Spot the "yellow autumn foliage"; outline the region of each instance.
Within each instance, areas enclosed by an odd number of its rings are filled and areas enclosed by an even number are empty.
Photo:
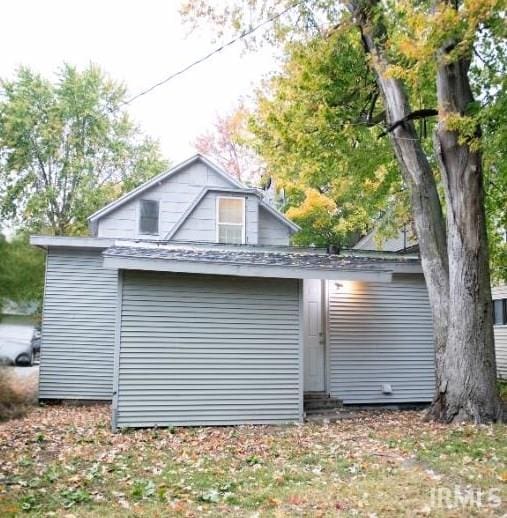
[[[305,197],[303,202],[298,206],[289,208],[287,212],[287,216],[295,221],[311,216],[315,227],[322,229],[328,226],[329,222],[329,216],[336,212],[337,207],[334,201],[325,195],[315,189],[309,188],[304,191]]]
[[[507,0],[465,0],[459,9],[455,9],[453,3],[439,2],[432,9],[428,9],[426,5],[410,0],[402,0],[395,3],[394,10],[398,18],[404,21],[393,28],[388,44],[389,50],[399,55],[398,63],[393,63],[387,68],[386,72],[389,76],[400,79],[414,85],[424,80],[423,70],[428,67],[432,68],[436,66],[439,60],[444,59],[452,61],[461,55],[470,54],[477,34],[477,30],[480,25],[485,23],[498,11],[506,8]],[[440,51],[444,44],[454,38],[458,42],[453,51],[444,55]]]

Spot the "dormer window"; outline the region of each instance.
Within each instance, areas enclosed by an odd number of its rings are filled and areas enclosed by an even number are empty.
[[[216,206],[216,242],[226,244],[241,244],[245,243],[245,199],[240,197],[217,197]]]
[[[145,235],[158,235],[159,231],[159,202],[152,200],[140,200],[139,233]]]

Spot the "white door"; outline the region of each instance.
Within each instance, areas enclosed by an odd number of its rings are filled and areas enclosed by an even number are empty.
[[[319,280],[305,280],[303,286],[304,316],[304,391],[323,391],[325,388],[325,339],[323,331],[322,314],[322,282]]]

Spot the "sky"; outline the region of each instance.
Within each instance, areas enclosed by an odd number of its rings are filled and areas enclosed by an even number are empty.
[[[113,79],[126,83],[130,97],[201,57],[220,45],[221,41],[215,41],[208,26],[192,31],[183,23],[178,11],[180,0],[2,0],[2,29],[0,33],[0,78],[11,78],[19,65],[26,65],[50,78],[64,61],[83,68],[91,62],[101,66]],[[135,101],[129,107],[129,112],[145,133],[159,140],[163,154],[175,164],[196,152],[192,144],[198,135],[211,129],[217,115],[230,112],[241,98],[248,99],[264,76],[276,69],[276,61],[269,47],[256,52],[245,53],[240,43],[227,49],[163,86]]]

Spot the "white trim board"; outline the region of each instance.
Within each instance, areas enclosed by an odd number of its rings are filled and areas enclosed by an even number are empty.
[[[120,358],[121,336],[121,323],[123,299],[123,281],[124,271],[118,271],[118,278],[116,304],[115,319],[115,335],[113,357],[113,383],[112,406],[112,419],[111,424],[113,433],[117,431],[118,394],[119,386],[119,368]]]
[[[78,237],[60,236],[48,236],[34,235],[30,237],[30,244],[36,246],[44,248],[50,247],[88,248],[93,249],[104,249],[113,246],[119,240],[112,238]]]
[[[241,244],[246,244],[246,201],[245,196],[217,196],[215,200],[215,242],[220,245],[219,236],[219,225],[226,225],[241,226],[242,231],[241,234]],[[242,220],[241,224],[228,223],[222,222],[219,219],[220,210],[219,209],[220,199],[229,200],[237,200],[237,199],[241,200],[242,208]]]
[[[391,282],[393,273],[391,269],[379,270],[349,270],[345,269],[329,270],[322,270],[298,267],[274,266],[243,264],[230,264],[207,262],[173,260],[154,258],[133,258],[113,256],[104,256],[104,267],[111,269],[139,270],[220,275],[226,275],[244,277],[256,277],[309,279],[354,280],[368,282]]]

